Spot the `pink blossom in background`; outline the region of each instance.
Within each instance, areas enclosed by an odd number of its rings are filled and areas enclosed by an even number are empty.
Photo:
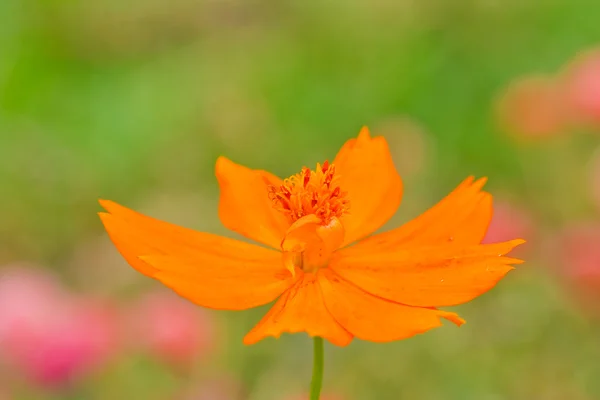
[[[116,346],[116,328],[110,312],[95,306],[82,306],[73,304],[69,307],[55,311],[55,320],[45,326],[43,330],[36,330],[18,338],[13,343],[14,349],[12,353],[15,357],[17,365],[30,377],[41,385],[51,387],[59,387],[71,384],[104,363],[109,357]]]
[[[559,236],[558,242],[555,247],[559,253],[558,258],[560,262],[560,272],[567,280],[571,284],[575,294],[581,301],[595,311],[600,312],[600,223],[588,224],[576,225],[569,227],[562,232]]]
[[[499,123],[511,133],[523,139],[544,139],[565,132],[569,126],[568,112],[565,108],[561,85],[552,77],[546,76],[530,76],[515,81],[506,89],[501,98],[498,107]]]
[[[519,251],[527,250],[528,246],[532,241],[532,237],[535,233],[535,222],[528,210],[508,201],[498,199],[494,201],[494,211],[491,223],[482,243],[497,243],[510,240],[515,237],[523,238],[528,241],[521,249],[516,249]]]
[[[52,312],[57,306],[65,301],[66,295],[53,275],[43,270],[24,265],[8,266],[0,268],[0,344],[5,343],[6,338],[13,330],[34,325],[41,325],[52,319]]]
[[[590,51],[583,53],[567,66],[563,79],[565,97],[575,122],[582,125],[591,125],[600,129],[600,49],[595,49]]]
[[[134,346],[138,346],[164,361],[177,366],[189,366],[196,362],[210,350],[214,344],[214,328],[213,321],[208,311],[204,310],[168,291],[163,290],[144,295],[132,308],[128,313],[130,332],[130,337]]]
[[[595,150],[595,151],[589,163],[589,179],[591,195],[598,209],[600,209],[600,147]]]
[[[105,362],[115,349],[117,338],[116,318],[110,307],[81,299],[69,294],[57,285],[49,285],[46,272],[26,270],[13,270],[0,274],[0,350],[10,367],[33,383],[46,388],[60,388],[72,385]]]
[[[0,354],[6,355],[7,350],[11,350],[11,341],[22,333],[26,333],[41,330],[53,321],[56,310],[62,308],[68,296],[53,275],[46,271],[27,266],[4,266],[0,272]]]

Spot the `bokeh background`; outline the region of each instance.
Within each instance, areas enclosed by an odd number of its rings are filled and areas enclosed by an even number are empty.
[[[452,1],[368,0],[313,2],[173,0],[104,0],[100,1],[0,0],[0,399],[257,400],[305,399],[311,368],[311,342],[305,334],[287,335],[246,348],[240,340],[267,308],[245,312],[214,312],[194,307],[128,267],[111,245],[97,217],[97,198],[109,198],[151,215],[200,230],[229,235],[218,221],[214,164],[218,155],[284,176],[334,156],[341,145],[367,124],[374,133],[386,136],[405,183],[403,206],[388,226],[395,226],[429,208],[468,175],[488,176],[496,211],[487,242],[523,236],[529,242],[516,252],[527,261],[489,293],[457,310],[469,322],[459,329],[449,325],[408,340],[383,345],[355,341],[345,349],[326,347],[325,391],[328,399],[583,400],[600,399],[600,64],[600,3],[587,0],[472,0]]]

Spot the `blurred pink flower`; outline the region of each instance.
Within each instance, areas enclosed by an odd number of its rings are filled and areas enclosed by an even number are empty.
[[[213,321],[208,311],[196,307],[192,304],[173,293],[165,291],[158,291],[146,295],[130,310],[129,317],[130,334],[134,344],[151,353],[162,360],[177,366],[187,367],[191,365],[210,350],[214,343]]]
[[[515,237],[523,238],[531,244],[531,236],[535,234],[535,224],[532,215],[524,208],[518,206],[510,202],[501,200],[495,200],[493,217],[485,237],[484,236],[483,243],[496,243],[503,242]],[[521,248],[527,249],[528,244],[526,243]],[[517,249],[515,252],[521,250]]]
[[[583,125],[589,125],[600,128],[600,48],[583,53],[567,66],[563,80],[565,96],[567,101],[575,123]]]
[[[98,303],[81,300],[69,295],[57,285],[50,285],[46,273],[28,270],[13,270],[0,276],[0,349],[10,367],[20,372],[20,374],[38,385],[49,388],[60,388],[72,385],[105,362],[115,349],[117,334],[115,314],[106,306]]]
[[[569,227],[560,234],[556,249],[560,252],[559,256],[561,271],[562,275],[566,277],[568,282],[572,285],[574,292],[579,299],[596,311],[600,311],[600,224],[583,224]]]
[[[503,94],[498,105],[498,111],[500,122],[509,132],[523,139],[542,139],[565,132],[568,128],[569,117],[565,109],[561,87],[553,77],[545,76],[530,76],[514,81]]]
[[[46,271],[26,266],[4,266],[0,271],[0,352],[4,349],[4,345],[13,332],[23,329],[30,329],[36,327],[42,327],[51,321],[56,308],[61,306],[67,297],[55,277]]]

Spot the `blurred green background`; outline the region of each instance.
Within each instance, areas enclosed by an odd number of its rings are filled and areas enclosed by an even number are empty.
[[[387,137],[406,186],[403,204],[391,227],[429,208],[468,175],[489,176],[488,188],[499,202],[515,205],[526,218],[528,244],[520,255],[528,260],[489,294],[456,309],[469,323],[459,329],[449,325],[408,340],[385,345],[356,341],[344,349],[327,346],[325,389],[343,399],[511,399],[600,399],[600,329],[596,316],[571,295],[554,239],[561,231],[577,223],[598,220],[598,208],[591,191],[589,166],[600,140],[591,129],[571,131],[531,143],[508,133],[497,120],[497,103],[506,86],[523,75],[556,73],[580,52],[600,43],[600,3],[586,0],[519,1],[515,0],[411,1],[371,0],[312,2],[170,0],[104,0],[100,1],[0,0],[0,265],[30,262],[54,272],[71,291],[110,299],[124,307],[143,292],[157,289],[159,284],[136,274],[118,257],[96,215],[98,198],[109,198],[151,215],[200,230],[228,235],[217,218],[218,189],[214,175],[214,161],[221,154],[245,165],[288,176],[319,161],[333,158],[340,146],[364,125]],[[211,354],[200,358],[192,372],[181,373],[148,356],[122,350],[112,362],[68,392],[35,388],[15,376],[0,378],[0,387],[16,399],[175,399],[187,387],[207,385],[222,375],[244,389],[224,397],[185,397],[191,399],[281,399],[304,393],[310,378],[311,343],[305,335],[287,335],[245,348],[241,340],[265,309],[211,314],[218,331]]]

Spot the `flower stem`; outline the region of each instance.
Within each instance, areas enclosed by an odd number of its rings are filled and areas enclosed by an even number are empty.
[[[311,383],[310,396],[310,400],[319,400],[322,384],[323,379],[324,359],[324,348],[323,339],[320,337],[314,337],[314,352],[313,369],[313,373]]]

